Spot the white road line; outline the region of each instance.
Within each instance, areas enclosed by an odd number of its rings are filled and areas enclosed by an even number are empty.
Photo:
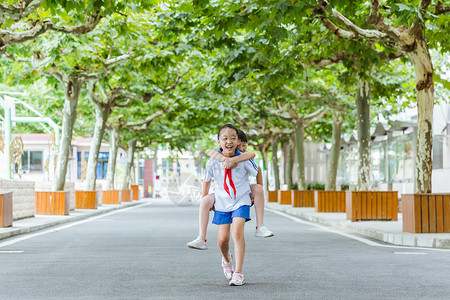
[[[21,250],[8,250],[10,251],[6,250],[2,250],[1,249],[0,254],[7,253],[22,253],[25,251]]]
[[[57,232],[63,229],[65,229],[92,221],[101,218],[112,215],[117,213],[126,211],[140,207],[145,206],[152,204],[152,202],[148,202],[150,203],[145,203],[130,207],[113,211],[105,214],[99,215],[82,220],[70,223],[66,225],[56,228],[54,228],[40,232],[32,234],[28,234],[12,240],[1,243],[0,244],[0,248],[7,246],[26,240],[39,236],[46,234],[51,233],[56,231]]]
[[[407,249],[412,250],[412,249],[432,251],[449,252],[450,249],[432,248],[417,247],[407,246],[403,246],[391,245],[381,244],[368,239],[357,236],[339,231],[319,224],[307,221],[301,220],[301,219],[282,212],[267,208],[265,210],[272,212],[290,219],[296,222],[316,227],[322,230],[341,235],[351,239],[353,239],[366,244],[370,246],[382,247],[386,248]]]
[[[394,252],[394,254],[403,255],[425,255],[428,253],[420,252]]]

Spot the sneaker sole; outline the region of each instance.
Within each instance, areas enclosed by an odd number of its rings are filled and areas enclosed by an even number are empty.
[[[189,248],[199,250],[206,250],[209,248],[200,248],[189,245],[185,245]]]
[[[228,285],[233,286],[241,286],[245,284],[245,281],[243,281],[242,284],[237,284],[229,282],[231,283]]]
[[[266,236],[259,235],[255,235],[255,237],[259,237],[264,238],[272,237],[275,235],[273,234]]]

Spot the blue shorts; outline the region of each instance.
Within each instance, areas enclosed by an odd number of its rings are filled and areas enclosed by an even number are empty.
[[[234,217],[240,217],[246,219],[246,222],[251,220],[250,217],[250,206],[246,205],[244,205],[235,210],[231,212],[225,212],[217,211],[217,209],[214,213],[214,217],[212,223],[217,225],[226,224],[231,224]]]

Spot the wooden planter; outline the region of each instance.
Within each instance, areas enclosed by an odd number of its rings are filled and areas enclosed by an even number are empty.
[[[315,200],[315,211],[318,212],[346,212],[346,204],[345,191],[325,191],[319,190],[315,192],[314,198]]]
[[[268,191],[268,202],[273,202],[277,203],[278,201],[278,191]]]
[[[403,231],[413,233],[450,233],[450,194],[403,194],[401,198],[402,202]]]
[[[6,192],[4,193],[0,193],[0,227],[7,227],[12,226],[13,220],[13,192]]]
[[[131,202],[131,190],[121,190],[121,202]]]
[[[292,199],[292,206],[295,207],[314,207],[314,191],[310,190],[303,190],[301,191],[297,190],[293,190],[291,195]]]
[[[131,189],[133,193],[132,200],[139,200],[139,185],[131,185]]]
[[[36,197],[35,202],[36,203],[35,210],[36,214],[41,214],[62,215],[68,215],[70,207],[70,191],[62,191],[52,192],[44,191],[42,192],[35,192]]]
[[[103,191],[102,204],[120,204],[120,191],[118,190],[110,190],[106,191]]]
[[[282,205],[291,205],[292,203],[292,191],[290,190],[286,191],[279,191],[278,196],[278,203]]]
[[[351,219],[351,221],[378,220],[398,221],[398,191],[358,191],[356,192],[346,191],[346,203],[347,219]]]
[[[78,209],[97,209],[98,205],[97,192],[95,191],[75,191],[75,208]]]

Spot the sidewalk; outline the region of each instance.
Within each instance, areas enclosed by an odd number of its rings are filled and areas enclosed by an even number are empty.
[[[266,203],[266,208],[286,213],[290,215],[295,216],[308,221],[332,227],[344,232],[349,233],[357,234],[394,245],[406,246],[450,249],[450,233],[444,234],[415,234],[403,232],[402,219],[402,214],[399,213],[399,221],[370,221],[352,222],[346,219],[346,213],[317,213],[313,207],[309,208],[294,208],[289,205],[280,205],[276,203]]]
[[[142,199],[138,201],[125,202],[121,204],[104,204],[99,206],[98,209],[76,209],[70,211],[69,215],[36,215],[34,217],[13,221],[13,227],[0,228],[0,240],[26,233],[34,232],[40,230],[62,224],[72,222],[107,213],[117,210],[142,204],[147,202]]]

